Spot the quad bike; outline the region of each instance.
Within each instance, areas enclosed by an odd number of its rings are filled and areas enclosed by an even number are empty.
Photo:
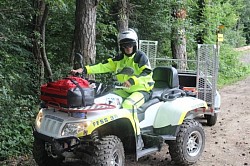
[[[60,165],[67,158],[76,158],[82,160],[86,165],[121,166],[125,166],[125,156],[133,154],[136,160],[144,156],[161,151],[164,143],[168,144],[171,158],[177,165],[190,165],[196,163],[202,154],[205,144],[205,134],[201,124],[194,119],[193,111],[207,108],[206,102],[191,96],[187,96],[185,92],[179,89],[179,83],[177,70],[172,67],[156,67],[153,72],[153,77],[155,84],[150,100],[145,103],[139,108],[134,107],[131,111],[121,107],[122,98],[108,91],[113,88],[121,88],[92,81],[95,86],[95,97],[94,104],[90,106],[74,108],[65,108],[58,106],[52,106],[48,104],[43,105],[36,118],[33,134],[34,135],[33,154],[34,158],[38,165]],[[129,75],[133,69],[126,68],[117,74],[125,74]]]

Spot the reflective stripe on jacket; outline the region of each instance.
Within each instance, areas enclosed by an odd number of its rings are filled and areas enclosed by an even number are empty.
[[[120,71],[125,67],[130,67],[134,69],[134,75],[130,76],[123,74],[116,75],[118,81],[122,83],[126,82],[124,81],[128,81],[131,83],[131,87],[128,89],[123,89],[129,93],[142,90],[143,91],[149,91],[153,88],[154,82],[152,78],[152,69],[151,69],[149,61],[147,57],[144,52],[138,51],[137,52],[129,57],[125,55],[121,54],[113,58],[109,58],[106,62],[93,65],[91,65],[85,66],[86,70],[87,70],[87,74],[92,74],[103,73],[112,72],[116,73]]]

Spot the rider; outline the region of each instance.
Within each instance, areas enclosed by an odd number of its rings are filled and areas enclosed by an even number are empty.
[[[105,62],[92,65],[88,65],[83,68],[80,68],[76,70],[71,70],[72,74],[79,73],[91,74],[112,72],[116,73],[120,71],[125,67],[132,67],[134,70],[134,74],[129,76],[124,74],[120,74],[116,75],[118,82],[124,83],[122,85],[129,88],[122,88],[124,89],[115,90],[114,93],[122,97],[124,100],[121,107],[132,110],[133,106],[140,107],[143,103],[149,99],[151,90],[152,90],[154,83],[152,76],[152,70],[147,56],[143,52],[138,50],[138,38],[136,33],[133,29],[129,29],[118,34],[118,42],[121,53],[113,58],[108,58]]]

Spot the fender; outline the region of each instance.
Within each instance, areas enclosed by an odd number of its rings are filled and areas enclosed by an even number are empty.
[[[131,110],[121,109],[115,109],[111,110],[107,110],[98,112],[99,117],[91,114],[97,114],[95,113],[88,113],[87,117],[92,117],[91,119],[87,119],[88,123],[89,122],[87,126],[86,124],[86,129],[83,131],[78,133],[77,136],[78,137],[89,135],[96,129],[109,123],[115,120],[124,119],[128,119],[128,120],[131,124],[133,127],[134,132],[135,132],[139,133],[140,131],[138,118],[136,117],[135,117],[135,121],[133,118],[133,115]],[[135,112],[135,116],[138,116],[137,115]]]
[[[61,132],[66,125],[72,125],[73,127],[77,127],[75,136],[78,137],[89,135],[96,129],[105,125],[113,121],[121,119],[127,119],[133,128],[135,133],[140,133],[139,123],[136,111],[134,111],[134,116],[132,110],[122,109],[120,107],[122,102],[122,98],[114,94],[109,94],[96,99],[95,100],[95,104],[108,104],[116,106],[112,108],[108,107],[107,109],[104,108],[100,110],[95,110],[95,107],[90,109],[89,111],[79,113],[80,117],[77,112],[74,117],[74,113],[70,114],[65,114],[65,112],[60,111],[56,111],[55,112],[56,108],[42,108],[39,113],[41,115],[39,116],[40,120],[37,119],[36,122],[37,124],[39,121],[39,125],[36,125],[36,130],[40,133],[44,134],[48,136],[58,138],[62,137]],[[48,133],[47,129],[50,124],[54,127],[50,127],[54,132],[49,131]],[[56,125],[53,123],[57,123]]]
[[[221,98],[220,94],[216,89],[216,92],[214,100],[214,105],[215,113],[218,113],[221,105]]]
[[[180,97],[182,98],[178,98],[172,101],[168,101],[161,105],[156,115],[155,120],[153,126],[155,128],[160,128],[171,125],[172,126],[178,125],[182,124],[185,117],[188,112],[197,108],[207,108],[208,107],[206,102],[202,100],[192,97]]]

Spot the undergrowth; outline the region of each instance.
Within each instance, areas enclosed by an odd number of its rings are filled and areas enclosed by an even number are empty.
[[[244,64],[240,59],[242,55],[247,53],[247,51],[243,51],[245,52],[236,51],[232,48],[229,46],[225,45],[221,47],[220,53],[219,72],[218,87],[220,88],[224,86],[232,84],[247,77],[249,74],[250,76],[250,64]],[[250,51],[250,50],[248,50],[249,53]]]

